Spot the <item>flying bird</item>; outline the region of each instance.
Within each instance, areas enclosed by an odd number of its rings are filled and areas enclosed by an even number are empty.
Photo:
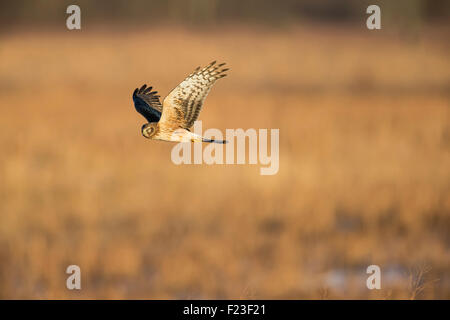
[[[190,129],[198,117],[204,101],[212,87],[217,80],[226,76],[225,72],[230,69],[224,68],[225,63],[218,64],[214,61],[202,69],[198,67],[167,95],[161,104],[157,91],[152,91],[153,87],[147,87],[145,83],[141,88],[136,88],[133,93],[133,99],[136,110],[149,121],[141,127],[142,135],[146,138],[156,140],[184,142],[204,142],[225,143],[228,141],[222,140],[207,139],[190,131]]]

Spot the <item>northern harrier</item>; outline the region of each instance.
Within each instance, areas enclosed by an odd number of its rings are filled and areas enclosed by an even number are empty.
[[[210,90],[216,81],[226,75],[224,72],[230,69],[223,69],[224,63],[216,65],[216,60],[202,69],[199,67],[174,89],[169,94],[161,104],[157,91],[152,91],[152,87],[148,87],[144,84],[139,90],[137,87],[133,93],[133,99],[136,110],[147,119],[148,123],[144,124],[141,129],[143,136],[149,139],[182,142],[206,142],[225,143],[227,141],[206,139],[201,136],[191,132],[190,129],[198,117],[204,101]]]

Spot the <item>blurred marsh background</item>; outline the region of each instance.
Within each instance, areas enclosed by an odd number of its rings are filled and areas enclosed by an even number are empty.
[[[148,298],[347,299],[450,298],[450,116],[449,3],[445,1],[205,1],[20,1],[0,3],[0,298]],[[153,86],[164,96],[196,67],[214,60],[228,62],[230,75],[217,83],[209,95],[200,116],[204,128],[280,128],[280,170],[276,176],[259,176],[259,166],[245,165],[212,166],[202,165],[175,166],[169,158],[173,144],[146,140],[139,133],[144,120],[133,108],[131,93],[144,82]],[[65,270],[70,263],[82,267],[82,291],[67,291]],[[382,290],[366,289],[366,267],[374,263],[382,267]],[[66,30],[66,7],[72,3],[81,6],[81,31]],[[366,29],[367,5],[378,4],[381,8],[382,30]]]

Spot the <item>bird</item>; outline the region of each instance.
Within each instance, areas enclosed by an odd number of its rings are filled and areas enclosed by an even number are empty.
[[[179,142],[200,142],[217,143],[226,144],[227,140],[222,140],[208,139],[190,131],[191,128],[198,117],[203,105],[204,100],[217,80],[226,76],[225,72],[230,69],[224,68],[225,63],[218,64],[214,61],[203,68],[198,67],[165,97],[162,104],[157,91],[154,91],[152,86],[142,85],[142,87],[135,89],[132,96],[136,111],[142,115],[149,122],[142,125],[141,130],[142,134],[146,139]]]

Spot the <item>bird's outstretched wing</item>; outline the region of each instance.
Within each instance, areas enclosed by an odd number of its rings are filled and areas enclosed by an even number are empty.
[[[230,69],[223,69],[224,63],[216,65],[216,60],[202,69],[199,67],[174,89],[169,94],[163,101],[163,110],[160,122],[160,125],[166,125],[172,127],[179,127],[189,129],[198,117],[204,101],[210,90],[216,81],[226,75],[224,72]]]
[[[136,110],[148,120],[148,122],[159,122],[163,108],[161,103],[159,99],[160,95],[157,95],[157,91],[152,91],[152,87],[148,87],[148,89],[145,84],[139,89],[137,87],[133,93],[133,99]]]

